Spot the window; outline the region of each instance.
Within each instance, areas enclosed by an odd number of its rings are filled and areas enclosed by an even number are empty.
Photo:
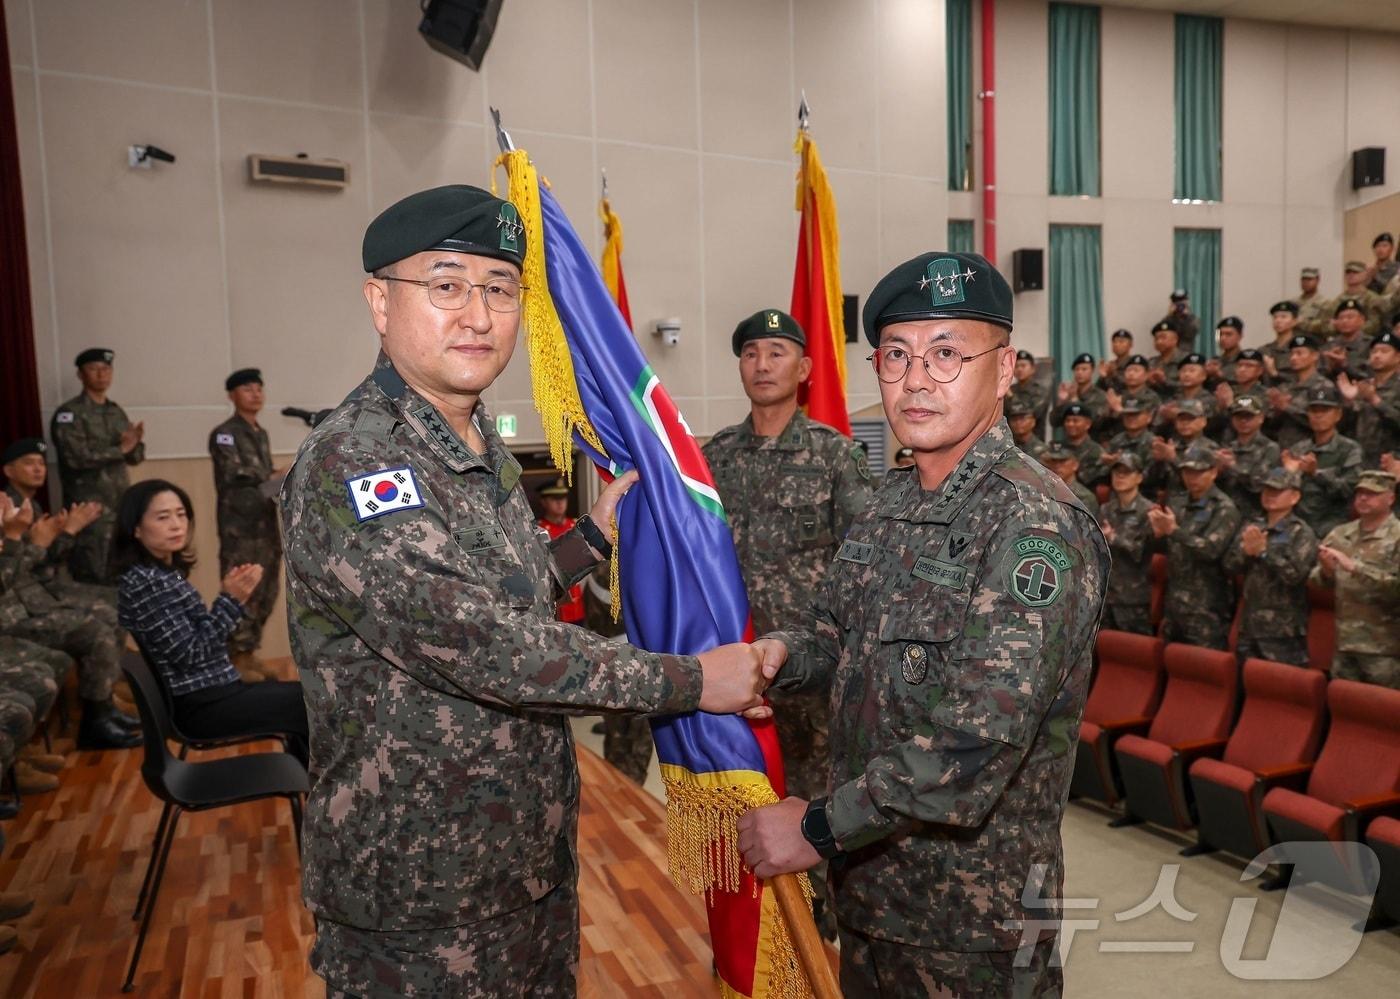
[[[1050,348],[1059,381],[1070,381],[1074,356],[1086,352],[1100,358],[1104,348],[1104,332],[1102,282],[1101,233],[1098,226],[1052,225],[1050,229],[1049,265]]]
[[[1219,201],[1221,197],[1221,101],[1223,21],[1219,18],[1179,15],[1175,19],[1175,199],[1182,201]]]
[[[1100,192],[1099,65],[1100,8],[1066,3],[1050,3],[1049,8],[1049,81],[1050,194],[1055,195],[1099,196]]]
[[[1188,293],[1192,310],[1200,320],[1201,334],[1197,336],[1196,349],[1208,355],[1215,351],[1214,325],[1220,313],[1221,232],[1214,229],[1183,229],[1174,230],[1174,286],[1183,289]]]
[[[946,0],[947,128],[948,190],[964,191],[972,189],[972,21],[971,0]]]
[[[949,219],[947,225],[947,245],[949,250],[956,253],[975,253],[975,235],[974,224],[972,220],[957,219]]]

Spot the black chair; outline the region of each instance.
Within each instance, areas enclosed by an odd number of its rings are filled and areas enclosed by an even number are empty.
[[[142,776],[149,790],[165,803],[169,819],[158,829],[141,894],[145,906],[142,922],[122,992],[130,992],[179,819],[184,811],[200,811],[273,797],[285,797],[290,805],[299,853],[301,829],[301,797],[309,791],[309,780],[303,765],[287,752],[270,752],[224,758],[208,762],[191,763],[172,756],[166,741],[176,737],[157,681],[141,656],[127,653],[121,665],[129,680],[142,723],[144,746]]]

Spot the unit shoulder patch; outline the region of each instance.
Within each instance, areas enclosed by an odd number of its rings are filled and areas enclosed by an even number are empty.
[[[412,469],[406,465],[362,474],[344,480],[357,520],[361,522],[402,510],[420,508],[425,505]]]
[[[1020,538],[1014,543],[1011,557],[1008,561],[1007,587],[1014,598],[1026,606],[1036,608],[1047,606],[1055,602],[1063,592],[1069,579],[1072,562],[1062,546],[1056,541],[1044,536],[1032,535]]]

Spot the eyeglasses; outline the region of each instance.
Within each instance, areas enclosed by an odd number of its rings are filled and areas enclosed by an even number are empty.
[[[511,279],[499,278],[483,284],[472,283],[458,277],[440,276],[427,280],[420,280],[386,276],[383,280],[412,284],[426,288],[431,304],[440,309],[450,311],[462,310],[469,303],[473,289],[481,289],[481,294],[488,310],[499,313],[514,313],[519,311],[522,291],[527,290],[525,286]]]
[[[932,380],[941,383],[950,383],[959,376],[964,364],[980,357],[1006,348],[1007,344],[1000,344],[976,354],[964,356],[954,347],[947,345],[937,345],[920,355],[925,371]],[[877,378],[884,383],[895,383],[903,380],[907,374],[914,356],[902,347],[891,345],[877,347],[867,359],[872,362]]]

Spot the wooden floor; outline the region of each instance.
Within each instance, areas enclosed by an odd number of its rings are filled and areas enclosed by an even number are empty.
[[[0,886],[32,893],[36,909],[16,924],[21,937],[15,951],[0,957],[0,997],[117,996],[139,925],[130,919],[161,808],[140,780],[140,750],[99,753],[69,752],[60,790],[25,798],[22,813],[3,825],[8,844],[0,860]],[[306,964],[313,923],[299,899],[298,867],[288,806],[282,802],[248,804],[182,818],[137,978],[138,995],[167,997],[319,997],[325,989]],[[711,997],[715,994],[703,904],[673,887],[666,876],[663,807],[588,750],[579,750],[583,787],[580,826],[581,963],[578,994],[589,999],[618,996]]]

